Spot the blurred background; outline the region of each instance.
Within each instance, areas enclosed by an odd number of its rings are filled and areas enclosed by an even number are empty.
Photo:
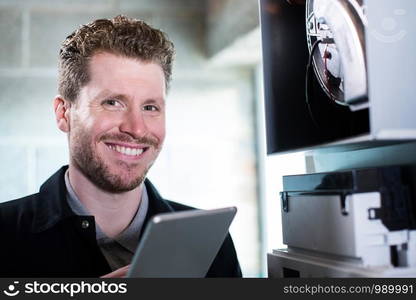
[[[304,153],[273,156],[266,156],[264,131],[262,87],[261,42],[257,0],[4,0],[0,0],[0,166],[0,203],[36,192],[46,179],[68,161],[67,137],[56,128],[51,101],[57,93],[57,61],[60,42],[80,25],[98,18],[109,18],[119,14],[141,19],[166,32],[176,46],[177,55],[173,73],[173,79],[167,102],[167,136],[164,149],[148,175],[164,198],[201,208],[216,208],[234,205],[239,209],[231,229],[244,277],[266,277],[266,253],[272,249],[281,247],[281,235],[279,193],[282,174],[305,173]]]

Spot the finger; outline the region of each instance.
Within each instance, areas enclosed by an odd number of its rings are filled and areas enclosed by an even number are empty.
[[[117,278],[126,276],[127,273],[130,265],[127,265],[112,272],[104,275],[99,278]]]

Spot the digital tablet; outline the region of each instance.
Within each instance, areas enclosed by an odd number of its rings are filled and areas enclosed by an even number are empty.
[[[237,211],[236,207],[228,207],[224,208],[207,210],[190,210],[177,212],[158,214],[151,219],[146,227],[131,263],[127,276],[135,278],[141,277],[152,278],[171,278],[175,277],[188,278],[198,278],[205,277],[211,265],[227,235],[229,227]]]

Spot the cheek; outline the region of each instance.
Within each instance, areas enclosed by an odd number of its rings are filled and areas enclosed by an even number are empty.
[[[100,116],[102,117],[92,118],[89,121],[89,126],[92,136],[93,136],[98,140],[103,135],[116,130],[118,128],[120,121],[116,118],[108,116]]]
[[[163,142],[165,138],[166,132],[165,124],[163,122],[163,125],[160,125],[157,129],[157,135],[161,143],[163,143]]]
[[[150,131],[152,135],[156,136],[161,143],[162,144],[165,138],[166,132],[165,120],[163,117],[162,119],[156,120],[155,120],[150,124],[149,131]]]
[[[98,143],[101,137],[106,134],[117,129],[119,123],[123,116],[119,114],[116,114],[102,110],[99,106],[94,105],[88,106],[84,105],[79,107],[78,107],[72,111],[72,116],[71,121],[74,131],[75,132],[82,132],[83,136],[88,136],[91,143]]]

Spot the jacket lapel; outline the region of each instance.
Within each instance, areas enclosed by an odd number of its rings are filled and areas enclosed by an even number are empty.
[[[69,166],[64,166],[50,177],[40,188],[38,201],[34,201],[34,216],[32,226],[32,231],[34,233],[43,231],[53,226],[63,219],[75,216],[68,204],[66,198],[66,189],[64,179],[64,175],[68,167]]]
[[[160,213],[166,213],[173,212],[174,210],[170,204],[160,196],[160,195],[152,183],[147,179],[146,178],[144,184],[145,184],[148,195],[149,200],[149,204],[148,211],[146,215],[145,222],[144,221],[145,226],[143,226],[141,234],[143,233],[144,229],[152,217]]]

